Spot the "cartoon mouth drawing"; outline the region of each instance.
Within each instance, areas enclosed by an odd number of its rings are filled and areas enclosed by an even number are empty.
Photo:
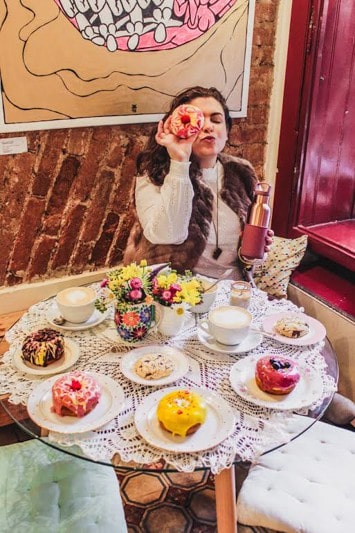
[[[106,0],[54,0],[65,16],[79,31],[84,39],[90,40],[93,44],[106,47],[108,51],[113,52],[117,50],[126,51],[156,51],[171,49],[187,43],[199,37],[217,23],[231,8],[237,0]]]

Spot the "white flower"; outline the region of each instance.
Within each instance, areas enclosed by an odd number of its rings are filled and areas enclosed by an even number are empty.
[[[177,315],[183,315],[189,311],[190,306],[189,304],[185,302],[180,302],[182,303],[176,303],[172,304],[171,308],[175,311]]]

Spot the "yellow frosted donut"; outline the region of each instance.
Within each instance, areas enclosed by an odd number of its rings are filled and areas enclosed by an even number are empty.
[[[201,110],[195,106],[188,104],[182,104],[175,109],[172,114],[171,119],[171,131],[177,136],[185,139],[199,132],[203,126],[204,122],[204,116]]]
[[[207,410],[204,399],[198,394],[192,391],[185,389],[180,389],[167,394],[159,401],[157,409],[157,417],[163,429],[170,432],[174,435],[178,435],[184,437],[193,433],[205,422]]]

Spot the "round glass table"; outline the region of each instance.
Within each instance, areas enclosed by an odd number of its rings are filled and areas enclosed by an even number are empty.
[[[35,304],[7,331],[0,371],[0,402],[2,411],[31,437],[39,439],[43,443],[85,460],[135,471],[190,472],[201,469],[209,469],[215,476],[216,509],[218,529],[225,532],[235,531],[235,463],[250,462],[300,436],[292,431],[294,417],[304,416],[309,418],[309,427],[322,416],[330,402],[337,387],[338,369],[336,355],[326,337],[313,337],[310,343],[283,343],[259,333],[253,334],[244,347],[226,349],[205,338],[198,321],[205,315],[187,314],[185,326],[176,337],[164,337],[154,327],[145,339],[135,344],[124,343],[118,336],[110,313],[99,319],[93,327],[74,329],[60,328],[73,351],[71,363],[63,372],[79,369],[96,375],[107,392],[109,406],[97,418],[75,425],[52,413],[49,400],[51,385],[62,371],[53,374],[52,369],[38,375],[23,367],[19,355],[24,338],[29,333],[44,327],[51,327],[55,302],[51,299]],[[201,428],[201,436],[190,440],[162,438],[155,426],[154,416],[156,401],[172,387],[195,389],[205,396],[211,421],[206,429]],[[304,372],[300,374],[303,381],[299,394],[289,397],[287,401],[270,399],[257,395],[240,376],[248,376],[257,358],[267,354],[282,355],[296,359]],[[137,381],[132,373],[131,364],[140,354],[160,348],[177,357],[179,373],[171,381],[153,385]],[[264,292],[253,289],[250,309],[253,315],[253,325],[260,329],[274,316],[302,311],[288,301],[270,301]],[[219,285],[215,306],[224,305],[229,299],[230,281],[223,281]],[[144,418],[148,412],[150,423],[146,423]],[[180,370],[181,360],[188,361]]]

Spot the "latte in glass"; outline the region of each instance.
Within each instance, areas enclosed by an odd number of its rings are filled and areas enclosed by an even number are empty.
[[[91,316],[95,309],[94,303],[97,296],[95,290],[89,287],[70,287],[59,292],[56,297],[56,302],[61,315],[62,315],[65,320],[75,323],[81,323],[86,321]]]

